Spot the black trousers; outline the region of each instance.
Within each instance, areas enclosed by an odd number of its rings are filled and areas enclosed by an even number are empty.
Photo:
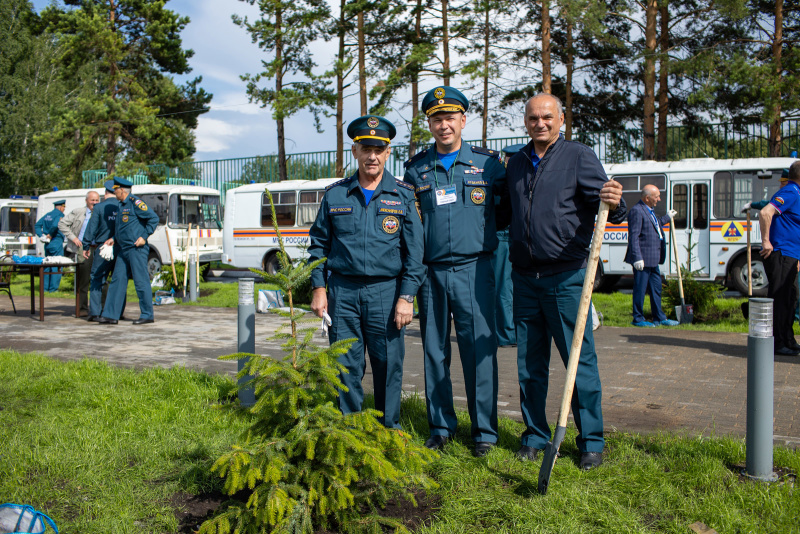
[[[768,291],[768,297],[774,299],[773,310],[773,327],[776,350],[783,347],[792,347],[795,343],[793,328],[794,315],[798,297],[798,259],[785,256],[779,251],[773,251],[771,255],[765,260],[764,265],[769,282]]]

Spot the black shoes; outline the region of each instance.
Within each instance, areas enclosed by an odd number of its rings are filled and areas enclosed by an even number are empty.
[[[586,452],[581,454],[580,465],[581,470],[590,470],[595,468],[601,465],[602,461],[602,452]]]
[[[483,457],[487,455],[489,451],[493,448],[495,444],[490,442],[475,442],[473,452],[475,457]]]
[[[541,451],[541,450],[533,447],[527,446],[522,446],[516,453],[517,458],[524,461],[532,461],[536,459]]]
[[[87,317],[87,322],[99,322],[100,318],[100,316],[93,316],[91,315]]]
[[[132,322],[133,325],[137,325],[154,323],[154,319],[138,319]]]
[[[432,450],[438,450],[442,448],[449,440],[449,436],[436,435],[432,435],[424,444],[425,447]]]
[[[117,325],[119,321],[102,316],[96,321],[100,324],[104,324]]]
[[[800,351],[797,350],[792,348],[785,347],[781,347],[775,350],[775,355],[789,356],[796,356],[800,355]]]

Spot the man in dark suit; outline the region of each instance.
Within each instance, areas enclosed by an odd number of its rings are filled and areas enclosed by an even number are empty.
[[[660,192],[655,185],[646,185],[642,190],[640,201],[628,211],[628,246],[625,261],[633,266],[634,283],[633,292],[633,325],[638,327],[675,326],[680,324],[676,321],[667,319],[661,307],[662,280],[659,265],[664,263],[666,256],[666,243],[662,226],[671,220],[669,214],[657,217],[653,211],[660,199]],[[653,323],[644,319],[643,309],[645,293],[650,296]],[[669,213],[674,216],[675,212],[671,209]]]

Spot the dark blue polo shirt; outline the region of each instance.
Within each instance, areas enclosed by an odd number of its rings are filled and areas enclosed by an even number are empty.
[[[790,181],[773,196],[770,202],[778,212],[779,216],[773,217],[770,229],[770,240],[774,249],[791,258],[800,259],[800,185]]]

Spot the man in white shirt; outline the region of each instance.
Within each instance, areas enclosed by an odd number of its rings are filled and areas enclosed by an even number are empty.
[[[78,262],[75,281],[79,290],[79,301],[80,317],[87,316],[89,312],[88,299],[92,262],[91,255],[87,260],[83,254],[83,237],[91,217],[94,207],[100,200],[99,193],[90,190],[85,197],[85,206],[74,209],[59,221],[58,225],[65,238],[67,252]]]

